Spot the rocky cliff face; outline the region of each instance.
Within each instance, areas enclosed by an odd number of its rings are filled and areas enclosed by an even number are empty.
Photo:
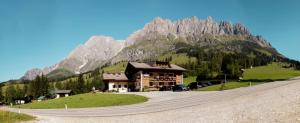
[[[35,69],[28,70],[25,74],[21,79],[24,80],[31,80],[36,79],[34,78],[38,75],[42,75],[43,73],[43,71],[42,70],[38,68],[33,68]]]
[[[239,23],[235,24],[231,24],[230,22],[223,21],[219,23],[215,22],[211,16],[204,20],[201,20],[194,16],[194,17],[184,19],[172,22],[172,21],[167,19],[163,19],[159,17],[156,18],[151,22],[145,25],[146,26],[142,29],[137,31],[131,35],[130,35],[126,41],[126,46],[129,46],[139,41],[147,39],[151,39],[151,33],[155,32],[161,35],[171,35],[176,37],[180,37],[185,39],[189,37],[200,37],[204,35],[221,36],[240,36],[249,39],[258,43],[263,47],[270,47],[272,46],[261,37],[257,38],[259,37],[252,35],[248,29],[243,25]]]
[[[101,65],[114,56],[124,48],[124,41],[117,41],[112,38],[113,37],[99,36],[92,36],[85,44],[81,44],[76,48],[63,60],[57,64],[50,67],[47,67],[43,69],[39,69],[37,68],[27,71],[23,77],[21,79],[29,80],[33,80],[37,75],[41,75],[43,74],[45,75],[56,69],[66,69],[75,73],[78,74],[81,72],[85,72],[96,68]]]
[[[178,42],[183,42],[201,47],[206,46],[212,46],[217,45],[221,43],[225,43],[227,41],[236,40],[249,41],[258,45],[264,48],[272,48],[271,44],[269,43],[260,36],[256,36],[250,33],[250,31],[243,25],[239,23],[235,24],[231,24],[230,22],[222,21],[218,23],[213,20],[212,17],[208,17],[207,19],[203,20],[198,19],[197,17],[193,17],[175,21],[173,22],[170,20],[157,17],[151,22],[145,25],[144,28],[137,31],[128,37],[125,43],[127,47],[110,61],[114,63],[125,60],[133,61],[141,59],[147,59],[151,58],[156,57],[164,53],[174,50],[175,46],[173,45]],[[237,48],[232,48],[228,50],[236,49]]]
[[[56,69],[67,69],[77,74],[81,72],[92,70],[106,63],[113,63],[125,60],[131,61],[154,58],[164,53],[175,50],[175,44],[179,42],[183,42],[185,43],[200,46],[208,46],[212,47],[221,43],[225,43],[226,41],[237,40],[252,42],[263,48],[272,49],[272,45],[260,36],[255,36],[243,25],[238,23],[234,24],[225,21],[215,22],[212,17],[208,17],[202,21],[196,17],[193,17],[175,21],[164,19],[158,17],[146,24],[143,29],[138,30],[132,34],[124,41],[115,41],[112,37],[98,36],[93,36],[84,44],[80,45],[71,52],[66,58],[55,65],[42,69],[33,69],[27,72],[22,79],[27,79],[32,80],[36,75],[47,74]],[[236,48],[230,48],[229,50],[238,49]]]
[[[58,64],[58,68],[64,68],[74,72],[77,74],[81,73],[79,72],[84,72],[95,69],[97,67],[107,60],[108,60],[114,56],[123,49],[124,45],[124,41],[117,41],[112,38],[113,37],[97,36],[93,36],[84,44],[79,46],[69,54],[69,56]]]
[[[44,69],[34,68],[32,69],[27,71],[23,77],[20,78],[23,80],[31,80],[35,79],[36,76],[39,75],[41,76],[43,74],[45,75],[56,69],[57,69],[58,65],[56,63],[55,65],[51,65],[53,66],[42,68]]]

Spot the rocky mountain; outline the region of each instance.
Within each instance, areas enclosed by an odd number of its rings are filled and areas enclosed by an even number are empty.
[[[99,36],[92,36],[85,44],[81,44],[77,47],[64,59],[57,64],[53,65],[53,66],[42,69],[35,68],[28,71],[25,74],[21,79],[28,80],[32,80],[38,75],[42,75],[42,74],[46,75],[52,71],[54,70],[61,69],[65,69],[69,71],[71,71],[76,74],[78,74],[81,72],[85,72],[89,70],[92,70],[101,65],[114,56],[124,48],[124,41],[118,41],[112,38],[113,37]]]
[[[93,36],[84,44],[77,47],[63,60],[57,64],[43,69],[33,69],[28,71],[22,79],[33,79],[36,75],[47,74],[56,69],[66,69],[75,73],[75,74],[92,70],[107,63],[115,63],[121,61],[133,61],[145,59],[152,59],[171,51],[178,51],[178,44],[182,43],[203,48],[209,48],[213,50],[223,51],[235,53],[236,52],[243,52],[245,48],[248,51],[255,50],[270,54],[278,54],[277,52],[263,37],[254,35],[243,25],[239,23],[235,24],[225,21],[218,22],[214,21],[212,17],[208,17],[203,20],[201,20],[194,16],[194,17],[173,21],[167,19],[163,19],[159,17],[156,18],[152,21],[146,24],[142,29],[138,30],[132,34],[124,41],[117,41],[110,37],[100,36]],[[234,43],[232,42],[242,41],[242,43]],[[254,46],[252,48],[248,46]]]
[[[235,24],[231,24],[230,22],[224,21],[218,23],[213,20],[212,17],[207,17],[207,19],[203,20],[199,20],[197,17],[193,16],[193,17],[180,20],[172,22],[172,21],[167,19],[163,19],[159,17],[156,18],[151,22],[145,25],[146,26],[142,29],[137,31],[131,35],[130,35],[126,41],[126,46],[131,45],[139,41],[150,39],[152,39],[151,34],[156,33],[160,35],[165,35],[163,36],[171,35],[177,37],[185,38],[185,39],[189,37],[200,37],[204,35],[223,36],[240,36],[251,39],[257,43],[264,47],[271,47],[270,43],[266,42],[262,37],[258,36],[253,36],[247,28],[243,25],[239,23]]]
[[[114,56],[124,48],[124,41],[117,41],[112,38],[113,37],[97,36],[92,36],[84,45],[80,45],[71,52],[67,58],[66,58],[58,64],[58,68],[62,68],[67,69],[74,72],[74,73],[79,74],[80,72],[84,72],[95,69],[97,67],[101,65]]]
[[[34,68],[32,69],[27,71],[23,77],[20,78],[23,80],[32,80],[38,75],[42,75],[43,74],[43,70],[38,68]]]
[[[270,50],[270,52],[275,53],[275,49],[272,48],[271,44],[264,39],[260,36],[256,36],[250,33],[250,31],[243,25],[239,23],[235,24],[231,24],[230,22],[222,21],[219,23],[215,22],[211,16],[204,20],[201,20],[194,16],[194,17],[178,20],[173,22],[167,19],[163,19],[159,17],[156,18],[151,22],[145,25],[144,28],[137,31],[128,37],[125,43],[127,47],[123,49],[120,53],[111,60],[113,63],[125,60],[130,60],[134,61],[136,60],[157,57],[167,52],[170,52],[176,50],[175,47],[178,42],[186,43],[190,45],[195,45],[201,47],[210,46],[210,48],[216,48],[212,46],[217,46],[224,49],[218,49],[220,50],[226,50],[234,52],[243,49],[236,49],[236,47],[230,48],[232,46],[224,46],[229,44],[230,41],[246,41],[255,44],[264,49]]]
[[[45,75],[58,68],[58,66],[56,63],[55,65],[51,65],[53,66],[42,68],[44,69],[34,68],[32,69],[27,71],[23,77],[20,78],[23,80],[33,80],[37,75],[41,75],[43,74]]]

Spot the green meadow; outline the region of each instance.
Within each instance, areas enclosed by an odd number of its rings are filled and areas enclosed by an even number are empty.
[[[264,66],[255,67],[251,69],[246,69],[243,75],[243,80],[242,80],[238,82],[227,82],[223,88],[223,90],[232,89],[236,88],[252,86],[265,83],[268,82],[276,81],[285,80],[295,77],[300,76],[300,71],[292,68],[286,68],[282,67],[287,65],[286,64],[282,63],[274,63]],[[221,90],[221,84],[217,84],[219,85],[208,86],[208,87],[199,88],[196,90],[203,91],[216,91]],[[193,77],[188,77],[186,82],[195,81],[195,78]]]
[[[56,99],[52,99],[44,101],[39,102],[35,102],[21,105],[15,105],[14,108],[36,109],[50,109],[65,108],[65,104],[66,104],[68,108],[78,108],[97,107],[116,106],[133,104],[140,103],[144,102],[148,100],[147,98],[142,96],[131,94],[113,94],[93,93],[85,93],[87,94],[82,94]]]

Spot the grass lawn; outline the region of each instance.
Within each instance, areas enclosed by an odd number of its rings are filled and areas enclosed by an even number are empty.
[[[18,108],[18,107],[22,108],[31,109],[50,109],[61,108],[65,108],[65,104],[67,104],[68,108],[78,108],[97,107],[116,106],[133,104],[140,103],[144,102],[148,100],[147,98],[142,96],[130,94],[101,94],[97,93],[95,94],[91,93],[88,93],[84,94],[76,95],[57,99],[53,99],[39,102],[35,102],[27,104],[19,105],[14,106],[14,108]]]
[[[300,72],[299,70],[295,70],[291,68],[283,68],[281,63],[273,63],[266,66],[254,67],[256,68],[250,69],[246,69],[244,73],[244,81],[269,81],[284,80],[292,78],[298,76],[300,76]]]
[[[266,66],[255,67],[252,69],[246,69],[244,73],[244,78],[242,82],[229,82],[225,84],[224,90],[237,88],[241,87],[245,87],[249,86],[249,82],[251,82],[251,85],[255,85],[260,84],[267,82],[270,82],[278,80],[284,80],[299,76],[300,76],[300,71],[292,69],[293,68],[283,68],[283,63],[273,63]],[[221,87],[221,84],[217,84],[219,85],[208,86],[208,87],[199,88],[196,90],[203,91],[219,91]]]
[[[13,123],[23,121],[29,121],[35,119],[34,117],[24,114],[20,114],[12,112],[4,111],[5,110],[0,110],[0,123]]]
[[[196,76],[189,76],[185,78],[183,78],[184,85],[186,85],[186,87],[189,83],[194,82],[196,82]]]

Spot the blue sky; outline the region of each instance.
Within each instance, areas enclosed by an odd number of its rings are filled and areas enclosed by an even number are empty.
[[[21,77],[28,69],[35,68],[42,68],[56,63],[64,58],[74,48],[81,43],[84,43],[91,35],[102,35],[111,36],[117,39],[125,39],[133,32],[141,28],[148,22],[158,16],[175,20],[193,16],[196,16],[201,19],[211,16],[217,21],[224,20],[243,23],[255,34],[261,35],[269,41],[281,53],[290,58],[300,60],[299,48],[300,44],[300,0],[125,0],[28,0],[0,0],[0,81],[4,81]]]

